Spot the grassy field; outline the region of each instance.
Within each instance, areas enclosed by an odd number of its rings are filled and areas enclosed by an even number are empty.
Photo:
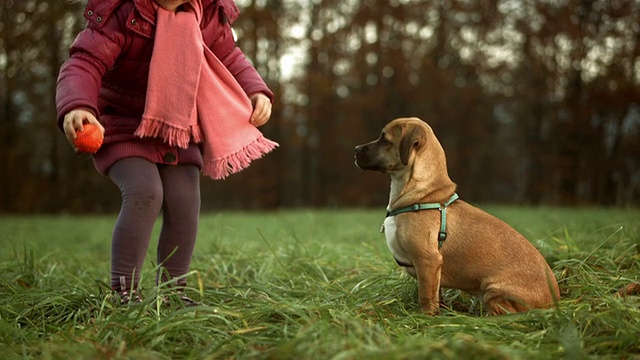
[[[154,287],[154,240],[143,275],[145,301],[139,306],[115,307],[108,287],[110,236],[115,216],[91,217],[0,217],[0,357],[4,359],[28,358],[49,359],[225,359],[229,358],[276,359],[618,359],[640,358],[640,297],[615,298],[614,293],[619,288],[640,277],[640,210],[531,208],[489,206],[484,208],[520,230],[546,257],[558,278],[563,298],[556,308],[500,317],[486,317],[480,305],[466,294],[453,290],[444,290],[445,307],[436,318],[420,314],[415,281],[401,272],[388,251],[383,237],[378,231],[384,212],[368,210],[308,210],[255,213],[204,214],[189,281],[191,296],[208,306],[180,309],[161,307],[158,299],[168,292],[166,287]]]

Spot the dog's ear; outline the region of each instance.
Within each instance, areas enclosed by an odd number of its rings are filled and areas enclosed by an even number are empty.
[[[426,139],[423,129],[416,126],[408,126],[403,129],[403,132],[399,149],[400,157],[403,165],[407,165],[409,160],[410,155],[412,150],[420,148],[425,143]]]

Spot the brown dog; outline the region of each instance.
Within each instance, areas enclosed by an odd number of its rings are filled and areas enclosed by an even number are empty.
[[[380,171],[391,176],[390,200],[387,209],[390,213],[384,222],[383,227],[388,246],[399,265],[405,268],[408,273],[417,279],[419,292],[419,301],[424,312],[434,315],[439,310],[439,287],[459,289],[477,295],[484,303],[491,315],[525,311],[529,309],[550,307],[559,297],[558,285],[553,273],[546,261],[536,248],[513,228],[497,218],[461,200],[457,200],[456,185],[448,176],[445,153],[429,125],[417,118],[401,118],[388,123],[378,139],[355,148],[355,164],[362,169]]]

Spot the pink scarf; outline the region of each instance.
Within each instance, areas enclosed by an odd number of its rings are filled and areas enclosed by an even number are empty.
[[[195,0],[185,5],[188,11],[170,12],[160,7],[157,12],[156,33],[150,67],[145,109],[141,123],[134,135],[141,137],[159,137],[172,146],[187,148],[190,142],[202,143],[203,155],[203,174],[215,179],[223,179],[248,167],[252,160],[260,158],[277,147],[277,143],[266,138],[249,120],[253,109],[249,99],[234,77],[204,43],[199,25],[202,17],[202,0]]]

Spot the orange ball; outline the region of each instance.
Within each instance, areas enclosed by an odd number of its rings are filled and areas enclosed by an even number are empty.
[[[86,153],[96,153],[101,146],[103,141],[103,137],[102,133],[99,128],[95,125],[88,123],[83,125],[83,130],[77,132],[77,136],[74,143],[79,152]]]

